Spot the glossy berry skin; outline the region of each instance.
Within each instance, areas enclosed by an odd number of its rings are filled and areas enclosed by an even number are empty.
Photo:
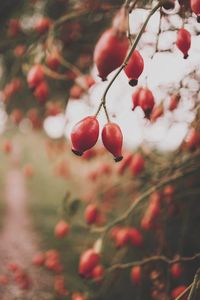
[[[97,207],[96,204],[89,204],[86,208],[84,214],[84,216],[86,223],[90,225],[90,224],[94,224],[96,222],[99,215],[99,212]]]
[[[136,50],[134,50],[128,63],[124,70],[125,72],[125,73],[129,79],[129,83],[132,87],[133,86],[137,85],[139,76],[142,74],[144,67],[144,61],[142,57],[138,51]]]
[[[178,30],[176,44],[179,49],[183,54],[183,56],[185,60],[188,56],[188,52],[191,46],[191,36],[190,31],[189,33],[186,29],[182,28]]]
[[[54,232],[56,237],[61,238],[62,238],[68,235],[69,231],[69,226],[64,220],[60,220],[62,221],[59,221],[55,227],[55,232]]]
[[[123,136],[120,128],[117,124],[113,123],[107,123],[104,127],[102,131],[102,140],[105,147],[110,153],[112,153],[116,162],[120,161],[123,159],[122,152]]]
[[[131,282],[135,285],[139,285],[141,282],[141,267],[139,266],[133,266],[131,270],[130,276],[131,280]]]
[[[90,116],[83,119],[76,124],[73,128],[71,134],[72,150],[76,155],[80,156],[84,153],[83,152],[93,147],[96,143],[98,139],[99,133],[99,123],[96,117],[94,116]]]
[[[200,0],[190,0],[190,3],[191,9],[197,16],[197,22],[200,22]]]
[[[42,80],[43,82],[44,76],[44,74],[43,69],[41,65],[35,65],[33,66],[32,66],[28,73],[27,78],[27,80],[29,88],[35,88]]]
[[[145,117],[149,119],[152,111],[154,107],[155,104],[154,97],[150,89],[146,88],[142,88],[139,93],[138,98],[138,106],[140,106],[144,112],[145,116]]]
[[[82,254],[80,258],[79,265],[79,274],[85,277],[89,276],[90,274],[97,265],[99,264],[100,258],[99,254],[97,254],[93,249],[89,249],[82,253]]]
[[[103,81],[105,81],[108,75],[122,64],[125,58],[129,45],[128,39],[125,35],[123,36],[119,35],[114,29],[110,28],[104,32],[98,41],[95,48],[94,53],[94,62],[96,65],[99,73],[99,77],[101,77]]]

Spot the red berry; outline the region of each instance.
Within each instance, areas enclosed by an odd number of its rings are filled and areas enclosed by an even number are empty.
[[[44,74],[43,69],[41,65],[35,65],[31,67],[28,73],[27,77],[27,81],[30,88],[35,88],[42,80],[43,82],[44,76]]]
[[[172,95],[170,99],[169,108],[170,111],[172,111],[176,109],[179,103],[180,99],[180,95],[178,94],[174,95]]]
[[[148,88],[142,88],[139,93],[138,98],[138,104],[142,109],[144,112],[146,118],[149,118],[153,109],[155,103],[153,94],[152,93]]]
[[[135,228],[131,227],[133,228],[129,228],[128,231],[128,238],[130,242],[133,246],[140,247],[143,245],[143,237],[139,231]]]
[[[191,36],[190,31],[189,33],[186,29],[182,28],[180,29],[179,29],[177,33],[177,37],[176,44],[179,49],[183,54],[184,55],[184,59],[186,59],[188,56],[188,52],[190,48],[191,44]]]
[[[95,249],[89,249],[82,253],[82,254],[80,258],[79,267],[79,274],[85,276],[86,278],[99,263],[100,259],[99,253],[98,255],[94,250]]]
[[[11,19],[9,22],[8,27],[8,36],[12,38],[14,38],[19,34],[21,30],[21,26],[19,20],[15,19]]]
[[[91,273],[92,278],[96,281],[99,281],[103,278],[104,274],[104,267],[101,265],[97,265],[92,271],[92,275]]]
[[[55,228],[55,236],[59,238],[62,238],[68,235],[69,231],[69,225],[63,220],[62,220],[58,222]]]
[[[141,86],[140,88],[137,88],[132,95],[132,105],[133,103],[132,110],[134,111],[137,106],[139,105],[139,96],[141,90],[142,90]]]
[[[131,270],[130,276],[131,278],[131,282],[135,285],[139,285],[141,282],[141,267],[139,266],[133,266]]]
[[[108,75],[122,64],[125,58],[129,45],[129,43],[127,38],[128,37],[119,35],[116,31],[111,28],[110,28],[102,34],[96,45],[94,52],[94,62],[96,65],[99,72],[99,76],[101,77],[103,81],[106,80],[107,76]]]
[[[191,150],[197,149],[195,148],[198,147],[200,143],[200,133],[198,132],[193,128],[191,128],[186,138],[186,146]]]
[[[143,72],[144,66],[144,62],[142,57],[138,51],[136,50],[134,50],[128,63],[124,70],[126,74],[129,79],[129,83],[132,87],[133,86],[137,85],[138,79],[142,72]]]
[[[200,22],[200,0],[190,0],[190,3],[191,9],[197,16],[197,21]]]
[[[46,101],[49,95],[49,87],[46,81],[41,81],[36,87],[34,91],[34,95],[40,103],[42,103]]]
[[[47,55],[46,59],[46,63],[51,69],[56,70],[60,65],[60,61],[59,54],[55,51]]]
[[[87,223],[88,224],[94,224],[96,221],[98,217],[99,213],[98,209],[96,204],[90,204],[86,207],[85,211],[84,216]]]
[[[37,266],[41,266],[44,265],[45,261],[45,255],[42,253],[36,253],[38,254],[34,255],[32,261],[33,265]]]
[[[161,106],[154,107],[153,111],[152,112],[150,118],[152,123],[153,122],[154,122],[163,115],[164,111],[163,105],[159,105]]]
[[[48,31],[52,24],[52,21],[48,18],[42,18],[36,23],[35,28],[35,30],[40,34],[42,34]]]
[[[76,124],[73,128],[71,133],[72,151],[77,155],[82,156],[83,152],[93,147],[96,143],[98,139],[99,133],[99,123],[96,117],[94,116],[90,116],[83,119]]]
[[[4,285],[8,285],[9,281],[9,279],[7,275],[0,275],[0,286],[2,285],[6,286]]]
[[[175,263],[171,266],[170,273],[171,271],[171,275],[174,279],[178,279],[182,274],[183,270],[182,269],[182,265],[181,267],[180,263]]]
[[[79,293],[73,293],[72,296],[72,298],[70,299],[75,300],[86,300],[86,298],[82,295]]]
[[[185,285],[181,285],[173,289],[171,293],[172,299],[174,299],[174,300],[183,292],[184,292],[187,287]],[[182,300],[187,300],[187,295],[183,297],[182,296]]]
[[[117,247],[121,247],[126,245],[129,241],[129,232],[128,228],[121,228],[117,230],[116,234],[114,240],[115,238],[115,246]]]
[[[80,98],[83,94],[84,93],[84,89],[78,85],[75,84],[70,88],[69,93],[70,98],[75,99],[80,99]]]
[[[136,153],[133,157],[132,161],[130,165],[130,170],[132,175],[135,176],[136,176],[142,172],[144,168],[145,162],[143,157],[140,153]]]
[[[105,147],[110,153],[112,153],[116,162],[120,161],[123,159],[122,152],[123,136],[120,128],[117,124],[113,123],[107,123],[104,127],[102,131],[102,140]]]

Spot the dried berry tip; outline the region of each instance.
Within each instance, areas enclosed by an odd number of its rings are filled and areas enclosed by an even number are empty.
[[[138,84],[138,80],[136,79],[132,79],[129,81],[129,85],[133,87],[137,85]]]
[[[116,157],[114,158],[115,162],[120,162],[123,158],[123,156],[118,156],[120,157]]]
[[[84,153],[73,149],[72,150],[72,151],[75,155],[80,156],[84,155],[82,154]]]

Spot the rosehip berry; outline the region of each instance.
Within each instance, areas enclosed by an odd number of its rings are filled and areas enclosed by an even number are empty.
[[[136,50],[134,50],[128,63],[124,70],[126,74],[129,79],[129,83],[132,87],[133,86],[137,85],[139,76],[142,74],[144,67],[144,62],[142,57],[138,51]]]
[[[148,88],[142,88],[139,93],[138,98],[138,104],[142,109],[144,111],[145,117],[149,119],[155,103],[153,94],[152,93]]]
[[[36,266],[40,266],[44,265],[45,261],[45,255],[42,253],[38,253],[34,255],[32,260],[32,264]]]
[[[55,236],[59,238],[62,238],[68,235],[69,231],[69,224],[68,224],[63,220],[62,220],[58,222],[55,228]]]
[[[141,90],[142,90],[141,86],[140,88],[137,88],[132,95],[132,105],[133,103],[132,110],[134,111],[137,106],[139,105],[139,96]]]
[[[191,9],[197,16],[197,22],[200,22],[200,0],[190,0],[190,3]]]
[[[182,267],[180,263],[174,263],[171,267],[170,271],[171,275],[174,279],[178,279],[182,274],[182,271],[183,273]]]
[[[129,45],[128,39],[125,35],[123,36],[119,35],[116,31],[111,28],[104,32],[98,41],[95,48],[94,53],[94,63],[96,64],[99,74],[103,81],[105,81],[108,75],[122,64],[125,58]]]
[[[82,254],[80,258],[79,265],[79,274],[85,277],[87,277],[98,264],[99,264],[100,258],[99,254],[94,251],[94,249],[89,249],[82,253]]]
[[[185,285],[181,285],[177,287],[172,290],[171,295],[173,300],[176,299],[179,295],[183,293],[187,287]],[[187,295],[181,298],[184,300],[187,300]]]
[[[48,31],[50,28],[52,24],[52,21],[48,18],[42,18],[36,23],[35,27],[35,31],[39,33],[40,34],[42,34]]]
[[[99,123],[96,117],[94,116],[89,116],[78,122],[73,128],[71,133],[72,151],[77,155],[82,156],[83,152],[93,147],[96,143],[98,139],[99,133]]]
[[[92,275],[91,273],[92,278],[96,281],[99,281],[103,278],[104,274],[104,267],[101,265],[97,265],[92,271]]]
[[[110,153],[112,153],[116,162],[120,161],[123,159],[122,152],[123,136],[120,128],[117,124],[113,123],[107,123],[104,127],[102,131],[102,140],[105,147]]]
[[[99,211],[96,204],[90,204],[86,207],[85,211],[84,216],[87,224],[94,224],[96,221],[98,217],[99,213]]]
[[[46,101],[49,95],[49,87],[46,81],[41,81],[36,87],[34,91],[34,96],[37,98],[38,102],[42,103]]]
[[[128,231],[128,239],[133,246],[140,247],[143,245],[143,237],[139,231],[135,228],[131,227],[133,228],[129,228]]]
[[[139,175],[144,169],[145,162],[143,156],[139,153],[137,153],[133,156],[132,161],[130,165],[130,170],[132,175],[135,176]]]
[[[180,95],[178,94],[174,95],[172,95],[170,99],[169,108],[170,111],[172,111],[176,109],[179,103],[180,99]]]
[[[180,29],[179,29],[177,33],[177,37],[176,44],[179,49],[183,54],[184,55],[184,59],[186,59],[188,56],[188,52],[191,46],[191,36],[190,31],[189,33],[186,29],[182,28]]]
[[[154,108],[152,112],[150,118],[152,123],[153,122],[154,122],[164,114],[164,110],[163,105],[159,105],[161,106],[154,107]]]
[[[132,267],[130,275],[131,279],[131,282],[135,285],[140,285],[141,281],[141,274],[142,276],[141,271],[141,267],[139,266],[135,266],[133,267]]]
[[[189,149],[190,150],[194,150],[199,146],[200,142],[200,133],[195,130],[195,128],[191,128],[186,138],[186,145]]]
[[[41,65],[36,65],[32,66],[28,73],[27,77],[27,81],[29,86],[29,88],[35,88],[42,80],[43,82],[44,76],[44,74],[43,69]]]

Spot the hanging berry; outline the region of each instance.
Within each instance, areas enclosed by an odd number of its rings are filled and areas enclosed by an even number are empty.
[[[104,127],[102,131],[102,140],[104,145],[107,150],[113,154],[114,158],[115,161],[118,162],[122,160],[123,159],[122,152],[123,136],[120,128],[117,124],[113,123],[107,123]]]
[[[200,0],[190,0],[190,3],[191,9],[197,16],[197,22],[200,23]]]
[[[183,271],[182,267],[180,263],[175,263],[171,266],[170,271],[172,278],[176,279],[180,278],[183,272]]]
[[[122,35],[117,32],[112,28],[110,28],[102,34],[96,45],[94,52],[94,62],[96,65],[99,73],[99,77],[101,77],[103,81],[105,81],[108,75],[122,64],[125,58],[129,45],[128,38],[124,35]]]
[[[68,235],[69,231],[69,224],[68,224],[63,220],[62,220],[58,222],[55,227],[55,231],[54,232],[56,237],[61,238],[62,238]]]
[[[164,112],[164,108],[162,103],[161,105],[160,105],[156,107],[154,107],[153,111],[152,111],[150,119],[151,119],[151,122],[155,122],[156,120],[162,116],[163,116]]]
[[[141,267],[139,266],[135,266],[133,267],[132,267],[130,275],[131,281],[134,285],[139,285],[141,282]]]
[[[142,88],[139,93],[138,98],[138,106],[140,106],[144,112],[145,116],[145,117],[149,119],[152,111],[154,107],[155,101],[154,102],[154,97],[150,89],[146,88]]]
[[[43,69],[41,65],[37,64],[37,65],[32,66],[29,71],[27,75],[27,80],[29,88],[35,88],[44,78],[44,74]]]
[[[130,165],[130,170],[132,175],[135,176],[139,175],[143,170],[144,168],[145,163],[144,158],[141,153],[137,153],[133,156],[132,161]]]
[[[43,103],[46,101],[49,95],[49,87],[46,81],[44,81],[44,80],[40,82],[36,87],[34,91],[34,95],[38,101],[38,102]]]
[[[183,54],[184,59],[187,59],[188,55],[188,52],[191,46],[191,36],[190,31],[189,33],[186,29],[182,28],[180,29],[179,29],[177,33],[177,37],[176,44],[179,49]]]
[[[79,274],[85,277],[87,277],[91,275],[91,273],[95,267],[99,264],[100,258],[99,254],[94,251],[94,249],[89,249],[82,253],[82,254],[80,258],[79,267]]]
[[[90,116],[83,119],[76,124],[73,128],[71,134],[72,150],[76,155],[80,156],[84,153],[83,152],[93,147],[96,143],[98,139],[99,133],[99,123],[96,117],[94,116]]]
[[[95,204],[89,204],[86,208],[84,214],[84,216],[86,223],[90,225],[90,224],[94,224],[97,220],[99,215],[99,211],[97,205]]]
[[[126,74],[129,79],[129,83],[132,87],[133,86],[137,85],[139,76],[142,74],[144,67],[144,61],[140,53],[136,50],[134,50],[128,63],[124,70]]]
[[[172,95],[170,99],[169,108],[170,111],[172,111],[176,109],[179,103],[180,99],[180,95],[178,94],[174,94],[176,95]]]
[[[132,110],[133,110],[133,112],[138,105],[139,101],[139,97],[140,91],[143,89],[140,87],[136,89],[132,95],[132,105],[133,103]]]

